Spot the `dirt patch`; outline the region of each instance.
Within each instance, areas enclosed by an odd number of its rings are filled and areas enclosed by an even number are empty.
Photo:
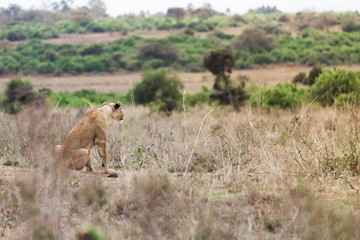
[[[165,38],[171,35],[182,34],[185,30],[160,30],[152,29],[150,30],[138,30],[125,34],[121,32],[115,32],[93,33],[89,33],[79,34],[75,33],[69,34],[62,34],[57,38],[46,39],[41,41],[46,43],[57,44],[83,44],[87,45],[99,42],[108,43],[115,41],[119,39],[128,37],[133,35],[137,35],[146,38]],[[215,31],[221,31],[226,34],[230,34],[237,35],[242,33],[244,27],[227,27],[225,28],[221,28],[214,31],[204,32],[198,32],[194,35],[203,38],[207,38],[213,36]],[[11,42],[12,45],[15,45],[19,43],[25,43],[30,40],[26,40],[22,41]],[[4,44],[9,41],[5,41]]]
[[[72,44],[85,44],[85,45],[99,42],[108,43],[112,42],[121,38],[128,37],[133,35],[137,35],[141,36],[145,38],[164,38],[170,35],[178,34],[181,32],[178,30],[167,31],[155,30],[136,30],[138,31],[131,32],[127,34],[124,34],[120,32],[111,32],[97,33],[75,34],[61,34],[59,38],[55,38],[43,40],[43,42],[54,44],[65,44],[63,43]]]

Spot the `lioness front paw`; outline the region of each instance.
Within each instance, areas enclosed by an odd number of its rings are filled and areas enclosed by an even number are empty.
[[[115,170],[107,168],[106,170],[105,168],[105,173],[108,174],[110,174],[114,172]]]

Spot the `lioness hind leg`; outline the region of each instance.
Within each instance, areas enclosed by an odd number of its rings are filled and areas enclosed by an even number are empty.
[[[55,159],[59,159],[61,153],[62,147],[61,145],[56,145],[54,149],[53,150],[53,156]]]
[[[90,159],[90,155],[88,150],[83,148],[75,150],[73,150],[70,159],[67,160],[66,164],[68,168],[76,170],[80,170],[87,166]]]

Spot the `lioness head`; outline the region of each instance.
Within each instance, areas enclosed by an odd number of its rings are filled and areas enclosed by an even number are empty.
[[[117,103],[109,103],[107,102],[103,103],[103,106],[106,105],[110,106],[112,110],[111,114],[110,115],[113,120],[115,120],[119,121],[123,120],[123,119],[125,115],[122,111],[121,108],[122,103],[119,101],[115,102]]]

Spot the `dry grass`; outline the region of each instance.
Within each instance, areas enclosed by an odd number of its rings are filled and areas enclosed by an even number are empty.
[[[157,113],[150,113],[147,108],[126,106],[124,123],[110,125],[108,151],[110,166],[118,171],[119,179],[109,179],[100,174],[88,174],[84,172],[59,169],[51,156],[51,146],[63,142],[67,133],[82,117],[85,112],[72,109],[58,109],[50,117],[51,109],[28,109],[14,117],[0,112],[0,162],[2,166],[8,159],[13,166],[16,160],[20,166],[0,167],[0,238],[7,239],[261,239],[360,239],[360,214],[358,149],[359,141],[359,109],[310,108],[298,124],[297,120],[306,107],[293,111],[276,111],[264,112],[244,107],[239,113],[225,109],[215,109],[205,120],[186,176],[184,172],[202,121],[209,108],[189,109],[186,113],[180,112],[167,116]],[[98,154],[94,150],[92,156],[95,169],[101,171]]]

